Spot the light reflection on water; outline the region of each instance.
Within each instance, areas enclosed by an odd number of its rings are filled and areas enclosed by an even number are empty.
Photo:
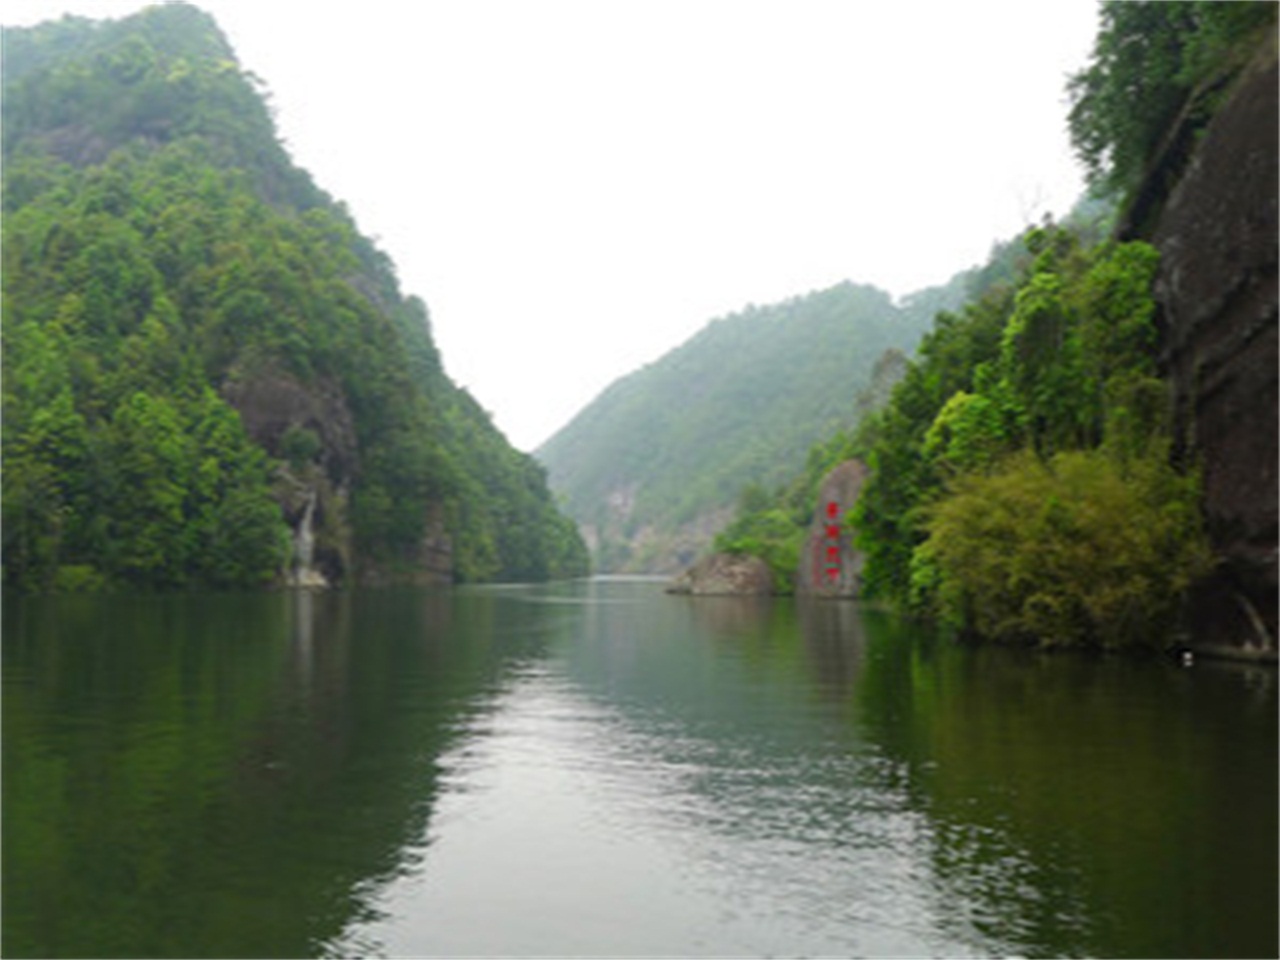
[[[660,717],[635,719],[591,698],[545,664],[520,671],[441,762],[443,776],[420,875],[388,893],[381,906],[389,916],[355,934],[392,955],[520,954],[765,955],[804,953],[881,955],[956,952],[956,944],[936,936],[927,867],[928,825],[879,782],[874,755],[827,756],[815,770],[802,758],[758,768],[754,747],[666,730]]]

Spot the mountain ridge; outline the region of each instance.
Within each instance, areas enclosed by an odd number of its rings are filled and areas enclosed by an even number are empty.
[[[774,485],[786,482],[813,443],[854,424],[868,401],[863,392],[872,385],[877,362],[886,356],[903,356],[913,348],[935,312],[961,301],[972,271],[965,271],[943,285],[924,289],[897,301],[878,287],[849,280],[769,305],[753,305],[708,321],[700,330],[656,359],[618,378],[534,452],[547,468],[551,485],[583,531],[602,571],[672,572],[688,564],[730,517],[741,489],[751,484]]]
[[[584,574],[586,552],[572,523],[556,511],[539,464],[510,446],[477,402],[445,375],[424,302],[401,292],[393,263],[287,153],[278,136],[259,80],[241,66],[212,16],[179,2],[106,22],[73,18],[4,32],[5,582],[28,589],[261,585],[319,577],[327,581],[543,579]]]

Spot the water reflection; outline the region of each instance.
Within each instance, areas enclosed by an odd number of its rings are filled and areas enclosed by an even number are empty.
[[[813,686],[823,697],[836,702],[847,701],[851,698],[861,675],[866,657],[868,611],[859,604],[810,598],[800,600],[798,611],[800,634],[804,642]]]
[[[4,659],[3,949],[6,955],[90,956],[991,954],[1153,956],[1276,954],[1276,673],[1208,662],[1189,670],[1161,663],[956,647],[856,603],[667,598],[658,585],[590,582],[542,587],[6,601]]]
[[[376,915],[378,890],[413,867],[410,844],[425,828],[437,790],[435,760],[454,736],[470,702],[502,668],[485,650],[459,643],[452,630],[453,599],[446,593],[320,594],[291,592],[256,596],[26,599],[6,604],[4,658],[4,953],[9,956],[314,956],[356,921]],[[477,633],[493,637],[489,605],[471,601],[466,616]]]
[[[1254,667],[1212,664],[1191,673],[1169,663],[920,643],[903,645],[891,626],[873,643],[858,701],[861,724],[907,766],[913,803],[934,824],[934,863],[956,920],[1007,939],[1018,952],[1134,956],[1272,955],[1276,949],[1275,672]],[[1257,895],[1240,897],[1241,883]]]

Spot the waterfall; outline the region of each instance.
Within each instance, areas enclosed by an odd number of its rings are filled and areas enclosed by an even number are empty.
[[[315,541],[313,520],[316,503],[316,492],[312,489],[308,494],[304,510],[294,535],[294,566],[292,580],[293,585],[307,587],[326,586],[327,582],[322,574],[312,568]]]

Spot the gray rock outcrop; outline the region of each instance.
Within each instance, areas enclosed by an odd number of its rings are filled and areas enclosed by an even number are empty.
[[[772,573],[764,560],[753,556],[722,553],[715,553],[701,559],[673,581],[667,589],[669,593],[703,596],[727,595],[746,596],[770,595],[775,591]]]

